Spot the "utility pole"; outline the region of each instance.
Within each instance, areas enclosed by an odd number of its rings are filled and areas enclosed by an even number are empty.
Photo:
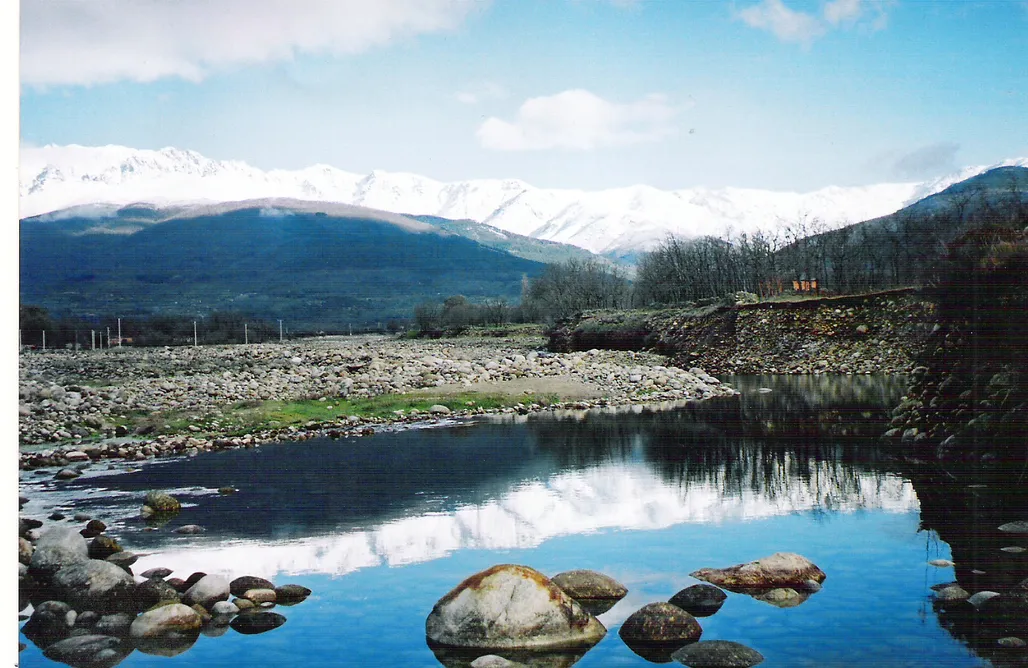
[[[111,346],[111,344],[110,327],[109,326],[106,328],[107,338],[107,348],[109,349]]]
[[[248,324],[244,322],[244,344],[248,344]]]
[[[95,350],[96,346],[96,339],[95,334],[96,334],[95,330],[91,330],[91,350]]]
[[[46,349],[46,332],[44,329],[42,332],[42,350],[45,351]]]
[[[280,343],[284,342],[283,341],[283,323],[282,319],[278,319],[280,334]]]
[[[198,347],[197,327],[197,323],[194,319],[193,323],[194,335],[194,347]]]
[[[22,335],[22,331],[23,330],[19,329],[19,353],[22,349],[23,345]]]
[[[118,348],[122,347],[122,341],[121,322],[121,318],[118,318],[117,321],[118,341],[119,339]]]

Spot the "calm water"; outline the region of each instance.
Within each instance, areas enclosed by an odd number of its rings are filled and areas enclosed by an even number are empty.
[[[22,475],[22,491],[33,499],[25,514],[43,518],[55,508],[82,510],[105,520],[127,549],[146,554],[133,569],[168,566],[183,578],[195,571],[258,575],[308,586],[315,593],[299,606],[278,608],[288,623],[263,635],[201,636],[191,648],[173,659],[133,652],[121,666],[286,664],[424,666],[440,665],[424,641],[424,621],[436,600],[468,575],[497,563],[525,563],[547,574],[587,567],[610,575],[629,587],[629,595],[600,617],[609,635],[580,659],[576,666],[648,665],[616,635],[620,623],[643,604],[667,599],[695,581],[687,574],[704,566],[726,566],[782,551],[801,552],[828,573],[823,590],[798,607],[783,609],[734,593],[715,616],[700,619],[704,638],[740,641],[764,653],[764,666],[988,666],[942,628],[930,602],[930,585],[954,579],[953,569],[929,567],[927,560],[950,557],[950,548],[932,531],[921,530],[918,496],[911,481],[898,474],[876,448],[883,408],[895,403],[903,387],[900,379],[815,377],[730,379],[744,394],[738,399],[668,408],[535,416],[376,434],[372,437],[273,445],[150,464],[137,470],[99,471],[59,486],[41,476]],[[188,504],[179,516],[157,531],[146,531],[136,516],[145,490],[169,489]],[[21,666],[54,665],[30,642],[21,657]],[[178,536],[170,529],[194,522],[208,529],[201,536]],[[239,493],[221,497],[217,487],[237,486]]]

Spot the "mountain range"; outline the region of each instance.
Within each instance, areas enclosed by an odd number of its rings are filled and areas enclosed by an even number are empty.
[[[666,191],[643,185],[596,191],[541,189],[515,179],[486,179],[444,183],[415,174],[374,171],[366,175],[350,173],[324,164],[293,171],[259,169],[238,161],[212,160],[194,151],[170,148],[155,151],[118,147],[50,146],[23,148],[20,161],[20,218],[58,211],[75,205],[148,203],[161,206],[278,197],[348,204],[401,214],[484,223],[499,230],[537,239],[567,243],[597,253],[615,257],[631,256],[653,247],[669,234],[687,237],[774,228],[803,217],[821,219],[829,228],[881,217],[975,175],[1002,164],[1028,166],[1028,159],[1015,159],[987,167],[969,167],[949,176],[924,182],[890,183],[856,187],[828,187],[808,193],[776,192],[756,189],[699,187]]]

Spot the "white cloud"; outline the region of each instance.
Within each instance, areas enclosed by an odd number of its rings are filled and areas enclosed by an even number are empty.
[[[466,88],[456,93],[455,98],[459,101],[465,104],[477,104],[483,101],[505,99],[508,95],[507,90],[502,86],[493,82],[487,82]]]
[[[821,36],[825,32],[825,28],[819,19],[811,14],[790,9],[780,0],[763,0],[758,4],[738,11],[737,16],[750,27],[770,31],[782,41],[809,45],[815,39]]]
[[[736,12],[737,17],[751,27],[768,31],[784,42],[798,43],[807,46],[833,29],[857,26],[868,27],[872,30],[885,29],[888,18],[888,8],[895,0],[829,0],[822,6],[822,18],[810,13],[791,9],[781,0],[763,0],[757,4]]]
[[[652,94],[637,101],[624,104],[607,101],[586,90],[574,89],[553,95],[528,99],[519,108],[516,119],[512,122],[490,116],[478,129],[477,136],[482,146],[489,149],[515,151],[561,148],[576,150],[589,150],[602,147],[627,145],[656,141],[676,132],[672,122],[679,110],[669,104],[664,95]]]
[[[21,0],[21,75],[24,85],[88,85],[124,80],[148,82],[168,76],[196,81],[224,67],[294,58],[299,53],[352,54],[405,37],[453,28],[484,3],[453,0],[255,0]]]
[[[825,4],[823,11],[824,17],[827,22],[834,26],[846,22],[852,22],[857,20],[863,12],[863,4],[862,0],[833,0]]]

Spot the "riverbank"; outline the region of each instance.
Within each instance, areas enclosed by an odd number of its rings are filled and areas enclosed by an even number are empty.
[[[673,364],[680,367],[699,366],[714,374],[803,374],[825,372],[851,374],[904,373],[910,370],[934,324],[934,304],[917,290],[905,289],[873,294],[700,308],[675,308],[650,311],[588,311],[556,325],[550,333],[550,350],[570,351],[598,348],[656,351],[668,356]]]
[[[98,460],[115,458],[137,460],[168,454],[187,454],[281,440],[300,440],[317,435],[346,436],[367,434],[379,425],[418,422],[499,412],[521,412],[728,396],[734,392],[695,366],[689,371],[671,366],[658,354],[627,351],[545,352],[542,337],[478,338],[407,340],[378,336],[327,337],[276,344],[90,351],[28,352],[19,359],[19,436],[22,468],[72,466]]]

